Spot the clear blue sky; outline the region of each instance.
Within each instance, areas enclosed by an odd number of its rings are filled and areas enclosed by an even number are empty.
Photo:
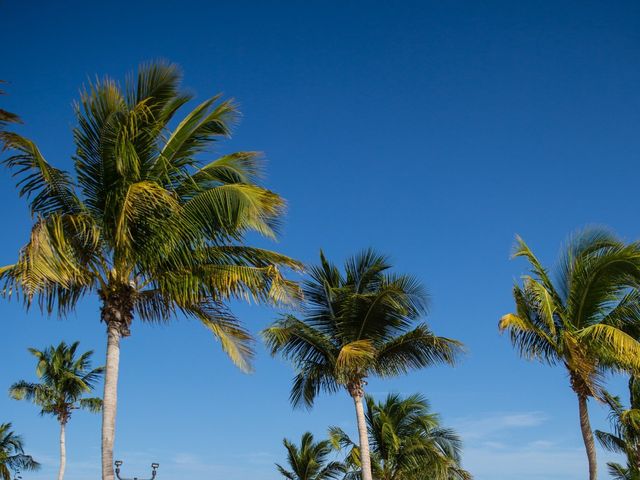
[[[234,136],[220,151],[249,149],[267,152],[268,185],[290,201],[286,224],[277,249],[312,263],[321,247],[336,261],[368,245],[391,255],[398,269],[421,277],[433,296],[429,321],[436,332],[465,341],[469,351],[461,367],[430,369],[391,381],[371,381],[368,388],[377,396],[389,391],[425,393],[445,420],[465,436],[465,465],[481,480],[574,480],[587,476],[575,401],[563,371],[521,361],[496,328],[498,318],[512,308],[511,285],[525,270],[524,262],[508,261],[514,235],[519,232],[549,265],[554,261],[560,244],[571,231],[588,224],[607,224],[629,241],[640,237],[637,190],[640,154],[640,2],[604,1],[260,2],[119,1],[107,2],[1,2],[2,78],[11,82],[2,106],[20,114],[26,122],[21,131],[34,139],[52,164],[70,166],[72,114],[71,103],[85,78],[106,74],[120,78],[142,61],[164,57],[183,66],[186,85],[201,99],[218,91],[237,99],[245,115]],[[276,480],[273,462],[283,460],[282,437],[297,439],[306,429],[322,436],[330,424],[353,430],[354,413],[347,395],[323,397],[312,411],[292,411],[287,401],[291,369],[259,349],[255,375],[246,376],[234,369],[205,329],[184,319],[164,328],[134,324],[132,336],[123,343],[116,452],[131,475],[143,475],[152,461],[161,462],[159,479]],[[19,378],[33,378],[33,364],[25,348],[78,339],[102,361],[105,339],[95,299],[89,299],[67,320],[45,319],[36,311],[25,313],[17,303],[0,302],[4,333],[0,355],[0,390]],[[24,479],[50,479],[57,463],[57,427],[53,419],[37,417],[35,407],[0,396],[1,421],[11,420],[46,468]],[[78,413],[68,428],[68,480],[99,478],[99,416]],[[0,263],[11,263],[28,236],[29,217],[6,172],[0,176],[0,197],[7,222],[0,240]],[[235,310],[256,333],[275,317],[272,310],[236,305]],[[592,404],[594,426],[606,427],[606,409]],[[621,380],[611,387],[624,394]]]

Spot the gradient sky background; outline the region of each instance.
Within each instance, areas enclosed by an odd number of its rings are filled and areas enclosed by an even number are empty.
[[[1,78],[10,81],[2,106],[21,115],[26,124],[19,130],[34,139],[52,164],[70,166],[72,103],[86,78],[107,74],[119,79],[143,61],[164,57],[183,66],[186,85],[201,99],[218,92],[237,98],[244,116],[232,140],[220,145],[220,151],[263,150],[268,158],[268,185],[289,200],[289,210],[278,249],[304,261],[315,262],[320,247],[336,262],[369,245],[391,255],[398,270],[420,276],[433,297],[430,323],[436,332],[465,341],[469,351],[459,368],[435,368],[390,381],[370,381],[369,391],[379,397],[388,392],[424,392],[447,425],[457,428],[465,439],[464,465],[480,480],[573,480],[587,476],[578,423],[577,404],[563,371],[521,361],[496,329],[498,318],[512,309],[511,285],[526,269],[525,261],[508,261],[515,233],[521,234],[548,265],[553,263],[561,244],[570,232],[589,224],[606,224],[628,240],[640,238],[637,192],[640,149],[640,3],[595,1],[270,2],[120,1],[105,2],[0,2],[2,57]],[[124,474],[145,476],[152,461],[160,462],[159,479],[276,480],[275,461],[283,461],[282,437],[297,440],[306,429],[323,436],[328,425],[340,425],[355,433],[353,406],[346,394],[321,398],[312,411],[292,411],[287,400],[292,369],[259,348],[255,374],[245,376],[234,368],[205,329],[184,319],[164,328],[134,324],[133,333],[122,345],[116,456],[125,460]],[[0,390],[21,378],[34,379],[34,363],[25,348],[78,339],[102,364],[105,347],[104,326],[98,322],[98,303],[91,297],[68,320],[44,319],[36,310],[26,314],[16,302],[0,302],[4,325],[0,358]],[[0,395],[0,421],[11,421],[44,466],[38,474],[23,474],[25,480],[50,479],[57,467],[57,422],[38,416],[35,407]],[[99,416],[79,412],[68,427],[68,480],[99,477]],[[0,240],[0,263],[11,263],[27,238],[30,219],[7,172],[0,174],[0,201],[4,207],[5,227]],[[235,305],[234,309],[256,333],[277,315],[268,309]],[[607,427],[605,408],[592,404],[594,427]],[[625,394],[623,379],[610,383],[615,392]]]

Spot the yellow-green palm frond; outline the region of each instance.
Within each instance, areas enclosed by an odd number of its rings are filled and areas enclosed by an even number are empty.
[[[347,343],[341,346],[335,364],[336,376],[343,379],[343,383],[347,383],[353,376],[353,372],[364,371],[375,358],[376,350],[372,341],[368,339],[362,339]]]
[[[633,371],[640,371],[640,342],[623,331],[613,326],[602,324],[597,324],[582,329],[577,335],[590,349],[594,350],[611,362],[611,366]]]
[[[222,348],[232,362],[244,372],[248,372],[252,371],[252,362],[254,355],[253,345],[254,341],[251,335],[247,330],[243,328],[239,322],[223,304],[206,301],[201,303],[181,308],[185,313],[198,319],[206,328],[212,332],[215,338],[219,341]]]

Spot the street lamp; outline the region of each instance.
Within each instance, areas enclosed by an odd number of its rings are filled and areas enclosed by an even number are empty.
[[[120,468],[123,463],[121,460],[116,460],[114,463],[116,468],[115,469],[115,473],[118,480],[143,480],[136,477],[130,478],[126,478],[120,477]],[[152,471],[151,478],[147,480],[154,480],[156,476],[159,465],[158,463],[152,463],[151,465]]]

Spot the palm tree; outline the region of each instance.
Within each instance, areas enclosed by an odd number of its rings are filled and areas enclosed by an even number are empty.
[[[346,261],[343,274],[321,254],[320,265],[311,269],[310,278],[304,283],[303,290],[307,302],[302,320],[290,315],[283,317],[262,333],[273,356],[277,353],[292,361],[297,371],[291,391],[291,400],[294,406],[305,404],[310,407],[321,389],[331,393],[344,387],[354,401],[362,456],[362,480],[372,480],[365,418],[362,401],[367,378],[371,376],[389,377],[405,373],[409,370],[440,363],[453,364],[462,344],[451,339],[435,336],[424,323],[411,327],[426,311],[427,297],[419,282],[410,276],[389,273],[390,266],[387,259],[371,250],[367,250]]]
[[[629,382],[630,408],[625,409],[619,398],[606,394],[605,399],[611,410],[610,417],[613,429],[612,433],[596,430],[596,437],[604,449],[615,453],[625,454],[627,461],[626,467],[614,462],[608,462],[610,475],[614,478],[621,480],[640,480],[640,379],[631,375]]]
[[[17,262],[0,270],[7,293],[18,290],[28,305],[36,301],[42,310],[66,315],[86,294],[97,293],[101,303],[101,319],[107,330],[107,351],[102,414],[102,479],[112,480],[120,339],[129,336],[134,316],[143,322],[164,323],[180,314],[199,320],[220,342],[223,349],[237,366],[248,371],[252,355],[252,338],[225,305],[230,298],[275,302],[290,302],[297,294],[296,284],[283,278],[280,267],[300,268],[296,261],[274,252],[242,245],[245,234],[252,231],[274,239],[284,205],[282,197],[256,184],[261,170],[257,152],[230,153],[203,165],[201,159],[218,139],[228,136],[237,113],[233,103],[216,96],[202,102],[173,126],[178,110],[193,97],[180,90],[181,74],[176,65],[161,62],[141,66],[136,76],[130,76],[123,89],[111,78],[96,81],[85,89],[75,107],[78,125],[72,130],[76,147],[74,176],[49,164],[32,141],[14,134],[1,134],[15,154],[5,161],[18,177],[20,193],[29,197],[34,221],[30,240],[21,250]]]
[[[517,312],[503,316],[499,323],[499,331],[509,331],[512,342],[524,358],[537,360],[550,365],[562,364],[568,373],[570,384],[578,399],[580,425],[588,459],[590,480],[598,478],[595,446],[589,418],[587,401],[591,397],[602,398],[602,374],[607,369],[637,369],[640,365],[640,344],[626,332],[638,325],[640,308],[640,295],[635,288],[640,278],[640,246],[636,244],[625,245],[607,231],[595,229],[583,232],[573,237],[567,245],[554,281],[524,241],[518,237],[514,257],[526,257],[531,266],[532,275],[523,277],[523,286],[515,285],[513,291]]]
[[[34,460],[31,456],[24,453],[24,446],[22,438],[11,430],[12,426],[11,423],[0,424],[0,480],[11,480],[11,472],[16,472],[20,470],[36,470],[40,468],[40,464]]]
[[[92,350],[75,356],[80,342],[76,342],[71,345],[61,342],[57,347],[51,346],[42,351],[32,348],[28,349],[37,359],[36,375],[41,379],[41,383],[31,383],[23,380],[13,384],[10,388],[10,396],[18,400],[29,400],[41,408],[41,415],[54,415],[60,424],[60,462],[58,480],[63,480],[66,464],[66,443],[65,432],[66,426],[74,410],[81,409],[97,412],[101,410],[102,402],[100,398],[84,397],[84,395],[91,392],[103,373],[104,367],[91,368],[91,362]]]
[[[373,477],[379,480],[419,480],[425,478],[436,480],[467,480],[473,477],[461,467],[461,440],[453,430],[442,427],[438,415],[431,412],[427,401],[421,394],[414,394],[404,398],[397,394],[389,394],[384,401],[376,403],[370,395],[366,397],[367,410],[366,415],[371,452]],[[348,450],[347,462],[357,474],[361,466],[359,448],[341,428],[330,427],[330,436],[335,447]]]
[[[333,449],[329,440],[314,442],[314,437],[309,431],[302,435],[300,447],[285,438],[283,443],[287,452],[287,461],[291,470],[286,469],[280,465],[276,464],[278,471],[288,480],[335,480],[341,477],[345,472],[345,466],[340,462],[327,460]]]

